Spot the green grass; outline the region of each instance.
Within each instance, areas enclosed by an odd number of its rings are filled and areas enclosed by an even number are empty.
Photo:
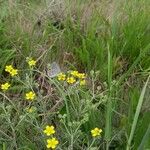
[[[144,98],[145,93],[146,91],[147,85],[149,81],[149,76],[143,88],[138,102],[135,114],[134,119],[133,121],[131,130],[130,135],[128,141],[127,150],[129,150],[131,146],[131,144],[133,137],[136,127],[138,120],[142,105]]]
[[[149,117],[150,111],[149,97],[150,53],[150,27],[149,23],[150,17],[150,2],[147,0],[106,1],[79,0],[73,1],[65,0],[65,10],[63,4],[61,8],[56,3],[50,3],[46,0],[29,1],[20,1],[14,0],[12,4],[11,1],[5,0],[0,3],[0,85],[8,81],[11,85],[7,92],[0,89],[0,149],[5,150],[37,150],[46,149],[46,143],[47,137],[43,132],[46,125],[54,125],[56,132],[55,137],[60,141],[56,149],[61,150],[109,150],[113,149],[118,150],[143,150],[150,149],[150,121]],[[58,81],[57,77],[51,78],[46,74],[48,69],[54,61],[58,63],[62,71],[65,73],[70,70],[77,70],[87,75],[85,86],[73,85],[66,84],[66,81]],[[18,69],[18,75],[12,78],[5,70],[5,66],[10,64]],[[36,94],[36,99],[33,101],[26,101],[25,94],[32,89]],[[97,127],[103,130],[102,135],[95,138],[91,137],[91,130]],[[31,57],[38,61],[34,69],[29,68],[26,58]],[[34,111],[31,113],[27,112],[28,107],[33,107]],[[51,9],[54,13],[49,13]]]

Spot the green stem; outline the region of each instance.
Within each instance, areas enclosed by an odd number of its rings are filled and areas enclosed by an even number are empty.
[[[70,121],[70,115],[68,101],[66,97],[66,94],[59,86],[55,81],[49,78],[49,79],[56,87],[61,94],[63,99],[65,103],[67,115],[67,120],[69,124]]]
[[[94,137],[93,140],[91,144],[88,148],[87,150],[90,150],[93,145],[94,144],[96,139]]]
[[[65,90],[61,90],[65,88],[61,87],[60,89],[59,83],[56,83],[55,81],[45,74],[37,70],[33,70],[38,73],[39,73],[43,76],[47,78],[51,83],[53,83],[58,90],[61,95],[62,95],[62,99],[64,100],[66,108],[67,116],[67,120],[69,124],[70,121],[70,115],[69,110],[68,99],[67,101]]]
[[[108,150],[109,148],[109,142],[111,138],[111,130],[112,114],[112,98],[111,100],[112,94],[112,89],[111,85],[112,81],[112,55],[109,49],[109,45],[108,48],[108,83],[109,91],[107,104],[106,111],[106,119],[105,132],[106,148]]]

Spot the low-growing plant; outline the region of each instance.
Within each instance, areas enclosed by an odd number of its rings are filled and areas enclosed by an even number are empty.
[[[0,87],[0,149],[5,150],[42,150],[46,149],[71,150],[109,150],[113,149],[124,150],[134,149],[143,150],[150,148],[149,137],[150,137],[149,100],[149,84],[150,64],[149,51],[150,47],[149,40],[149,1],[145,0],[137,1],[93,1],[89,0],[83,1],[79,0],[73,1],[54,1],[14,1],[5,0],[0,3]],[[53,9],[58,7],[60,9]]]

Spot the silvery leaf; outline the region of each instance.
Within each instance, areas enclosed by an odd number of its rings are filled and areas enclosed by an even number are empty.
[[[55,62],[54,62],[50,64],[47,70],[47,75],[52,78],[53,77],[57,76],[61,71],[59,64],[58,64]]]

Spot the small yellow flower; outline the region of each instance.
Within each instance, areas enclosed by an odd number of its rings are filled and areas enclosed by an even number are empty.
[[[86,84],[86,80],[82,80],[78,83],[80,83],[80,86],[82,86]]]
[[[13,69],[12,65],[8,65],[5,67],[5,71],[10,73]]]
[[[28,65],[31,67],[36,65],[36,61],[31,58],[28,60]]]
[[[33,108],[29,108],[28,111],[30,113],[32,113],[34,111]]]
[[[35,97],[35,93],[31,91],[27,93],[26,94],[26,99],[29,100],[33,100]]]
[[[47,139],[47,148],[50,148],[55,149],[59,142],[56,138],[51,138],[53,139]]]
[[[79,72],[77,71],[71,71],[70,74],[76,77],[78,77]]]
[[[33,113],[36,109],[37,108],[33,106],[33,107],[28,108],[25,110],[29,113]]]
[[[7,81],[6,83],[1,85],[1,89],[4,90],[9,90],[7,89],[11,86],[10,85]]]
[[[55,133],[55,131],[54,126],[50,126],[48,124],[43,132],[48,136],[49,136]]]
[[[13,69],[9,72],[11,76],[14,76],[18,74],[18,70],[17,69]]]
[[[86,77],[85,73],[78,73],[77,77],[81,79],[85,79]]]
[[[102,129],[100,129],[96,127],[96,129],[95,127],[92,131],[91,129],[91,133],[93,137],[100,136],[100,135],[102,131]]]
[[[76,81],[74,77],[68,77],[67,80],[68,83],[71,84],[75,83]]]
[[[64,81],[66,79],[66,75],[63,73],[59,73],[57,77],[58,77],[58,80],[60,80]]]

